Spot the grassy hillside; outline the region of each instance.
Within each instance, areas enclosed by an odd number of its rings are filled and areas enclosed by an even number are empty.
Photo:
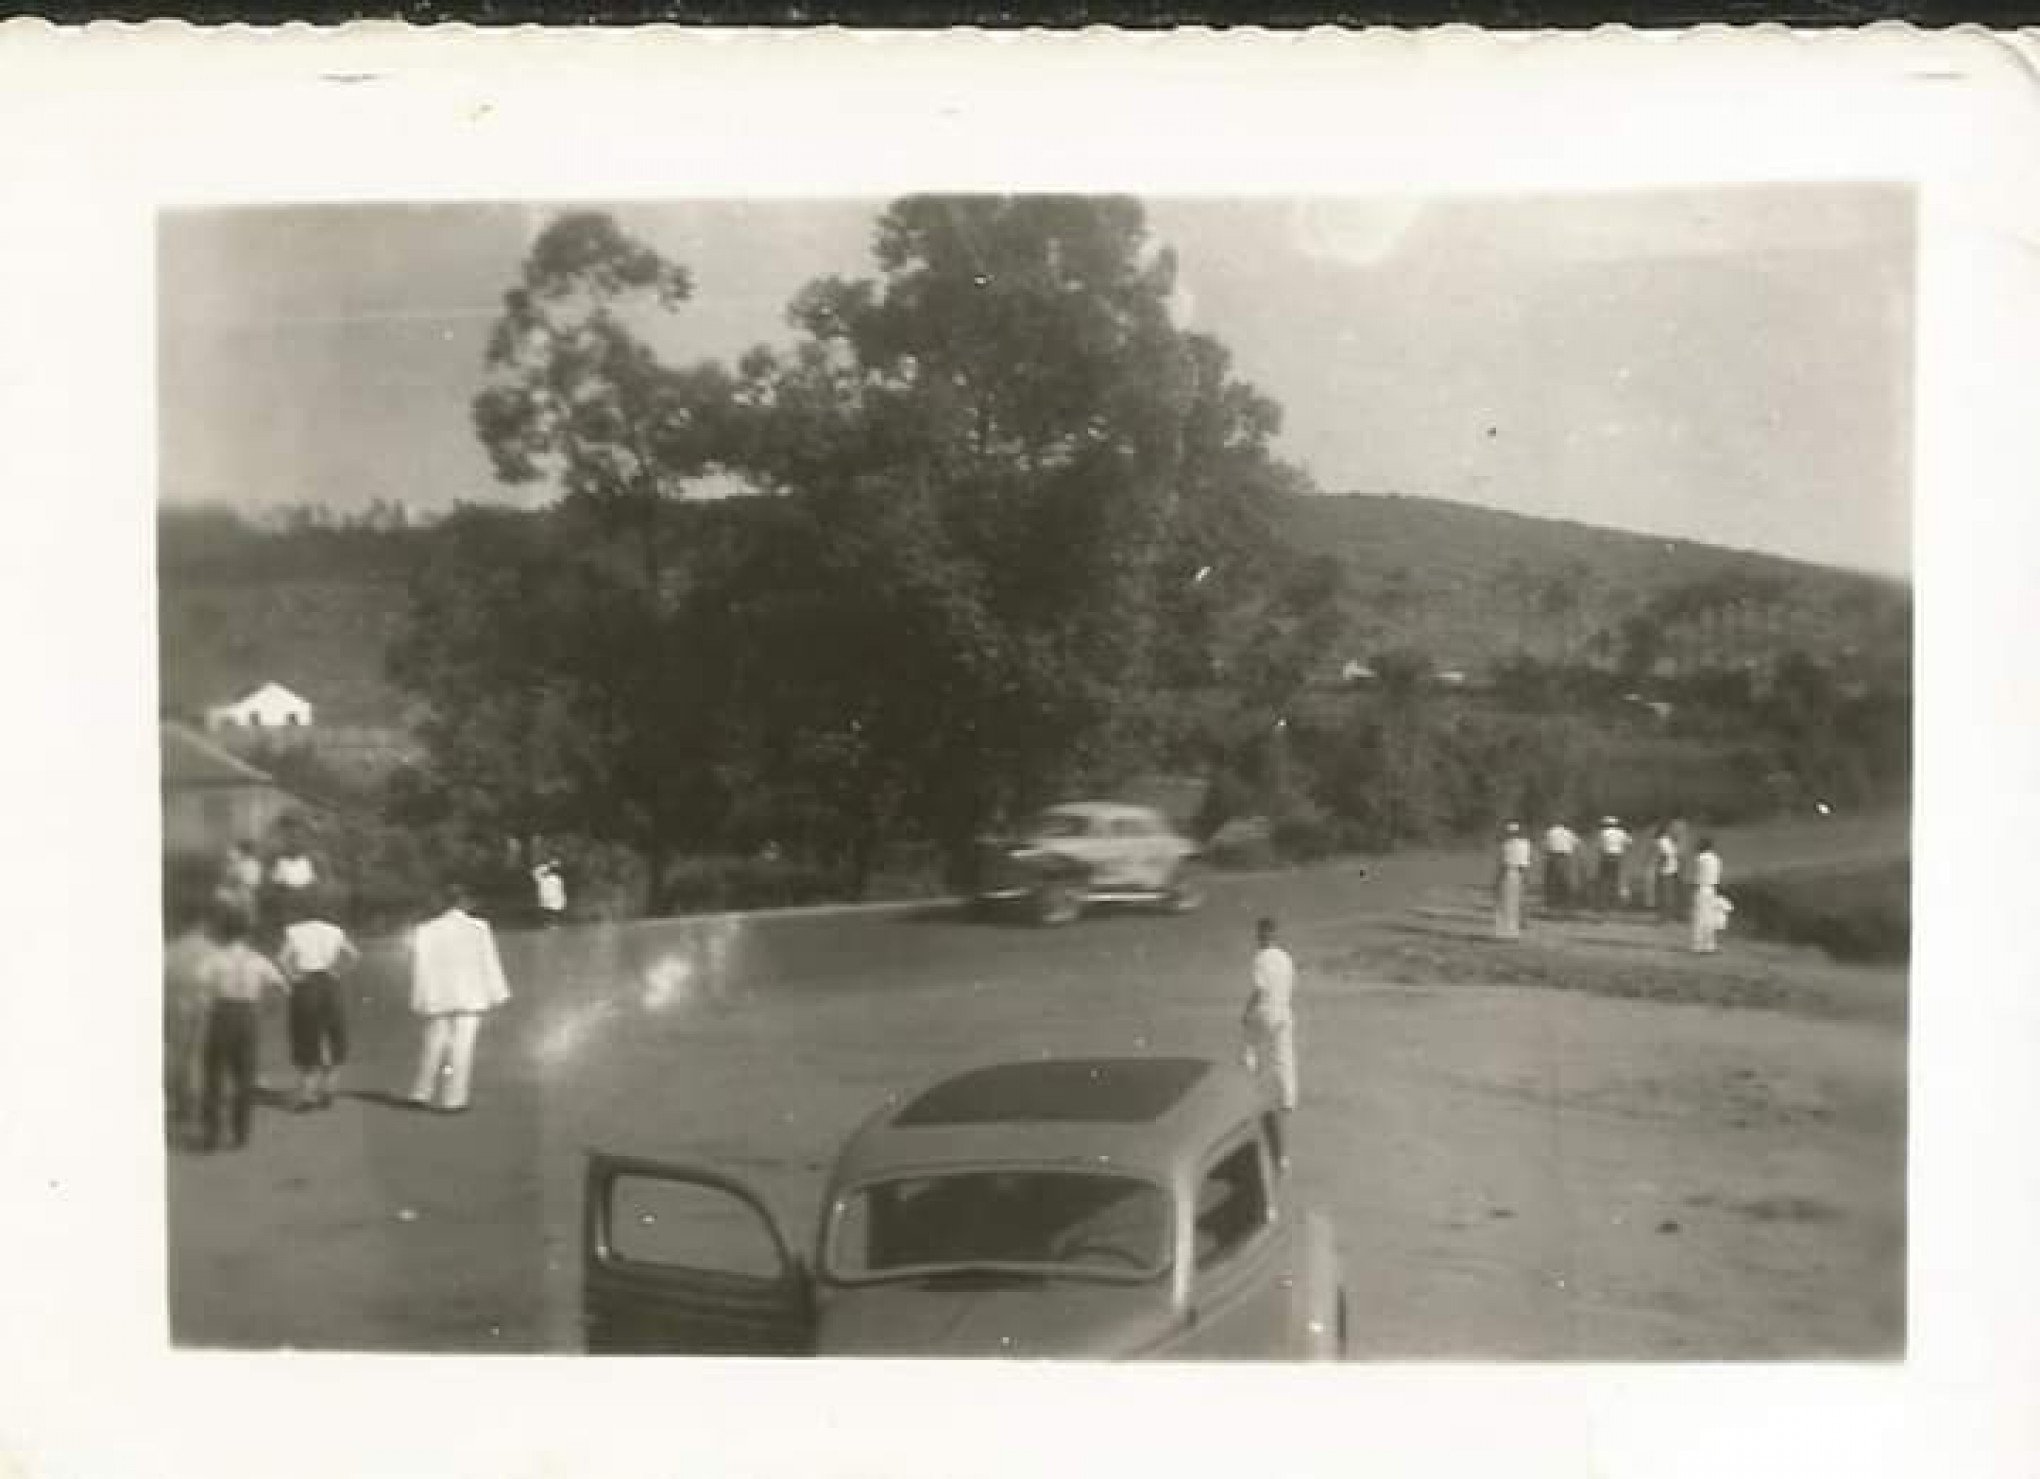
[[[1348,574],[1349,656],[1365,657],[1396,648],[1420,649],[1440,665],[1478,673],[1516,650],[1547,658],[1613,661],[1623,619],[1673,594],[1721,583],[1743,594],[1728,617],[1710,608],[1670,625],[1710,651],[1738,644],[1775,652],[1791,645],[1828,657],[1874,652],[1902,664],[1907,648],[1908,593],[1898,582],[1758,555],[1419,498],[1352,495],[1298,499],[1288,511],[1290,535],[1301,548],[1340,559]],[[430,530],[418,527],[338,528],[302,525],[284,532],[256,532],[214,511],[168,509],[159,523],[160,637],[164,707],[189,714],[274,678],[317,704],[322,725],[400,724],[404,701],[383,675],[382,651],[402,620],[405,586]]]
[[[1300,548],[1337,557],[1348,575],[1349,645],[1356,657],[1407,646],[1430,654],[1440,666],[1479,671],[1519,649],[1541,658],[1610,661],[1618,655],[1623,620],[1679,592],[1703,596],[1712,587],[1735,615],[1699,610],[1667,624],[1696,643],[1744,645],[1763,655],[1794,646],[1823,657],[1902,656],[1908,644],[1909,594],[1901,582],[1775,557],[1430,499],[1356,494],[1298,499],[1291,510],[1291,535]]]

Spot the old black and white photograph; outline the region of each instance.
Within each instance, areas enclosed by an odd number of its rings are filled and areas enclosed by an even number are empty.
[[[1046,1473],[1619,1475],[2024,1474],[2037,1451],[2039,1004],[2025,952],[2040,691],[2023,655],[2040,534],[2028,400],[2040,368],[2040,148],[2029,37],[1906,32],[935,34],[78,30],[0,25],[0,445],[17,512],[0,552],[10,708],[0,1043],[0,1471],[79,1478],[410,1475],[1032,1479]]]
[[[1182,200],[1113,194],[924,193],[884,200],[187,209],[160,220],[162,466],[159,547],[170,1312],[179,1345],[391,1351],[1314,1359],[1726,1360],[1903,1355],[1911,649],[1909,490],[1912,192],[1841,184],[1506,196]]]

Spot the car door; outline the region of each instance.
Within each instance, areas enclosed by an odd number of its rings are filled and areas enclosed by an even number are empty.
[[[1296,1243],[1293,1230],[1281,1213],[1276,1182],[1278,1170],[1259,1128],[1249,1124],[1221,1143],[1203,1163],[1192,1209],[1187,1316],[1182,1354],[1194,1357],[1277,1357],[1292,1354],[1289,1321]]]
[[[587,1350],[598,1354],[805,1355],[813,1352],[815,1322],[811,1280],[763,1199],[740,1181],[706,1168],[595,1153],[590,1155],[584,1187],[583,1314]]]

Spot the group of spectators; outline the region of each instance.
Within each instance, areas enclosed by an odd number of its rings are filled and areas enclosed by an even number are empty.
[[[1542,901],[1546,914],[1563,917],[1586,907],[1608,915],[1637,905],[1668,924],[1684,920],[1690,925],[1690,948],[1699,953],[1714,953],[1731,904],[1720,892],[1722,864],[1711,837],[1703,835],[1689,845],[1686,823],[1674,819],[1657,824],[1643,849],[1618,816],[1605,815],[1589,837],[1583,838],[1562,819],[1553,819],[1535,847],[1518,822],[1504,823],[1497,853],[1494,928],[1497,938],[1514,940],[1522,937],[1528,881],[1536,854],[1542,853]]]
[[[350,1046],[343,982],[361,954],[336,919],[335,895],[299,838],[288,835],[267,864],[253,844],[237,844],[225,860],[209,899],[172,901],[165,958],[165,1054],[167,1107],[174,1137],[205,1151],[248,1144],[258,1086],[262,1007],[271,1000],[285,1003],[287,1045],[298,1082],[289,1106],[300,1114],[330,1108]],[[482,1016],[511,995],[489,925],[473,915],[466,889],[452,883],[443,890],[440,912],[412,930],[408,942],[411,1008],[424,1024],[417,1074],[403,1103],[455,1114],[468,1108],[475,1048]]]

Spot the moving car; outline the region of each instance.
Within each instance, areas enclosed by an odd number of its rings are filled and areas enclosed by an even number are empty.
[[[1346,1307],[1339,1258],[1329,1220],[1296,1204],[1280,1117],[1241,1068],[1188,1057],[1044,1059],[975,1068],[879,1110],[845,1145],[828,1181],[810,1258],[797,1256],[762,1196],[739,1180],[708,1168],[596,1153],[588,1161],[584,1210],[584,1321],[592,1353],[1071,1357],[1337,1357],[1346,1347]]]
[[[1089,904],[1104,902],[1157,903],[1180,912],[1195,909],[1203,900],[1197,874],[1198,848],[1152,807],[1095,801],[1066,803],[1042,811],[1018,837],[980,842],[972,899],[981,906],[1024,904],[1039,923],[1060,925],[1077,919]]]

